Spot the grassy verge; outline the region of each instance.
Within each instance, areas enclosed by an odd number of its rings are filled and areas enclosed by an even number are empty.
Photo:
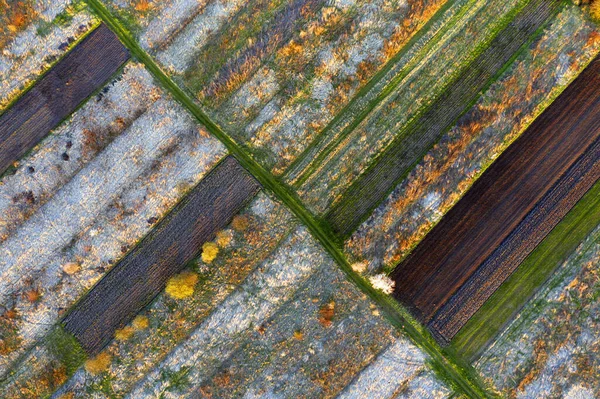
[[[453,340],[452,345],[456,351],[469,358],[475,358],[490,340],[503,328],[531,297],[536,291],[553,273],[556,269],[600,223],[600,182],[597,182],[523,262],[516,270],[483,305],[459,332]]]
[[[351,281],[380,306],[389,321],[397,328],[412,338],[416,345],[429,355],[436,371],[452,388],[472,398],[488,397],[492,395],[487,391],[479,377],[472,367],[458,358],[455,353],[441,348],[425,328],[414,319],[391,297],[375,289],[364,279],[354,272],[328,229],[307,210],[303,207],[295,194],[260,165],[249,155],[218,125],[209,118],[193,99],[189,96],[165,74],[149,55],[145,53],[131,35],[115,18],[99,0],[86,0],[90,6],[119,37],[137,59],[142,62],[160,84],[226,146],[233,156],[269,191],[282,201],[309,230],[314,237],[321,243]]]

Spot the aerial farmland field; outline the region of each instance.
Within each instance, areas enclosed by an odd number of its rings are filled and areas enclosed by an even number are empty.
[[[0,398],[391,398],[600,398],[599,296],[600,231],[600,0],[0,0]]]

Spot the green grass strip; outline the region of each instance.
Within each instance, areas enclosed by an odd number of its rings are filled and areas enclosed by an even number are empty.
[[[453,339],[452,344],[456,351],[466,357],[472,359],[478,356],[489,341],[497,335],[502,329],[535,293],[537,289],[541,286],[578,246],[600,223],[600,180],[584,196],[523,262],[517,269],[482,306]]]
[[[81,367],[88,356],[75,337],[64,329],[61,325],[57,325],[46,338],[45,344],[50,353],[51,353],[65,366],[68,376],[73,375],[77,369]]]
[[[86,0],[90,6],[119,37],[137,59],[142,62],[160,84],[226,146],[231,153],[261,184],[265,189],[271,192],[288,207],[322,245],[339,265],[341,269],[353,283],[379,305],[388,320],[398,329],[411,337],[415,344],[428,354],[435,372],[454,389],[471,398],[483,398],[492,396],[491,392],[487,389],[472,366],[463,361],[450,349],[444,349],[440,347],[425,327],[421,325],[393,298],[375,289],[363,278],[353,271],[333,237],[330,231],[307,210],[303,207],[295,194],[260,165],[249,155],[219,126],[209,118],[193,99],[189,96],[165,74],[149,55],[144,51],[128,32],[99,0]]]

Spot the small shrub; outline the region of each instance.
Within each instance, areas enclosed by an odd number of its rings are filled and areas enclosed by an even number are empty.
[[[227,246],[231,243],[232,238],[232,234],[231,230],[221,230],[223,231],[219,231],[216,235],[216,242],[219,247],[223,248]]]
[[[203,244],[202,249],[202,258],[203,262],[207,263],[211,263],[216,257],[218,255],[219,249],[218,245],[213,242],[207,242]]]
[[[171,278],[167,283],[166,289],[166,293],[170,296],[175,299],[182,299],[190,297],[194,292],[194,288],[198,280],[198,276],[196,273],[189,271],[185,271]]]
[[[595,22],[600,22],[600,0],[594,0],[590,6],[590,14],[593,20],[597,21]]]
[[[148,328],[149,324],[149,320],[148,317],[141,315],[137,315],[132,322],[132,325],[135,330],[142,330]]]
[[[124,327],[116,330],[115,333],[115,339],[119,341],[125,341],[127,340],[134,334],[135,330],[132,326],[126,326]]]
[[[85,370],[89,373],[95,375],[99,374],[107,370],[111,362],[111,357],[107,352],[102,352],[95,357],[89,359],[85,361],[84,366]]]
[[[247,229],[249,225],[249,221],[247,216],[242,216],[238,215],[233,218],[232,222],[232,226],[234,230],[238,232],[242,232],[246,230]]]
[[[379,274],[374,276],[369,277],[369,280],[373,287],[387,294],[391,294],[393,291],[396,283],[384,274]]]

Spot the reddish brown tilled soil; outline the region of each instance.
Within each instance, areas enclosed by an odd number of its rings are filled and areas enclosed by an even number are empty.
[[[411,308],[423,322],[427,322],[476,271],[483,262],[493,253],[545,195],[600,135],[600,59],[596,59],[562,94],[489,168],[464,196],[401,264],[391,273],[396,285],[394,296]]]

